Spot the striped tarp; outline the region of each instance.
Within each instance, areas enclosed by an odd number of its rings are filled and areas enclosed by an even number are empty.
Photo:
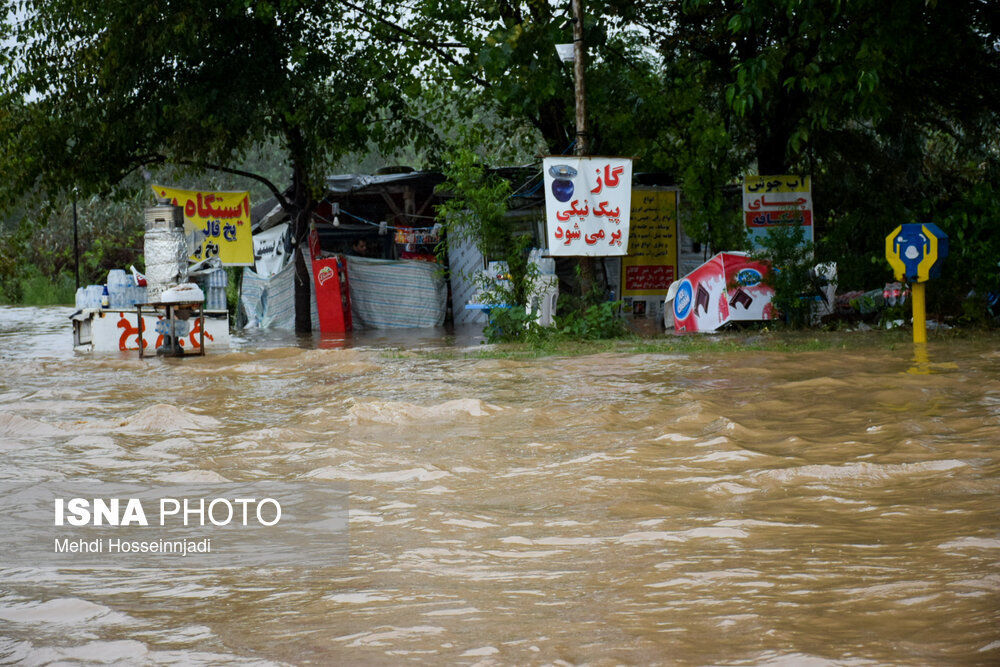
[[[443,275],[443,267],[437,264],[418,260],[383,260],[349,256],[346,260],[354,328],[410,328],[440,326],[444,322],[447,304],[447,290]]]
[[[284,329],[294,329],[295,320],[294,303],[294,263],[289,263],[284,269],[269,278],[262,278],[248,268],[243,271],[242,304],[248,317],[248,327]]]

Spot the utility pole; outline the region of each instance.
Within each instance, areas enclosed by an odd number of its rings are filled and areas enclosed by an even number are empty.
[[[582,0],[571,0],[573,17],[573,27],[575,102],[576,132],[574,153],[578,156],[586,156],[589,149],[587,126],[585,73],[586,67],[586,46],[584,36],[584,22]],[[582,256],[579,263],[580,271],[580,292],[582,296],[589,295],[594,281],[594,262],[590,256]]]
[[[74,188],[73,197],[73,221],[74,243],[74,253],[75,275],[76,289],[80,288],[79,263],[78,227],[77,206],[77,197],[76,188]]]
[[[587,135],[585,73],[586,63],[586,45],[584,39],[583,15],[582,0],[572,0],[574,49],[575,112],[576,122],[576,134],[575,155],[580,156],[586,156],[589,148]]]

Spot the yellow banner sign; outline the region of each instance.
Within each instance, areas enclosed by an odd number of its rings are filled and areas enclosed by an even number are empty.
[[[633,188],[631,202],[631,226],[628,247],[628,255],[622,259],[622,288],[621,293],[623,297],[665,295],[671,283],[677,279],[678,263],[677,191]]]
[[[190,258],[195,261],[217,256],[221,258],[223,265],[238,266],[248,266],[253,264],[253,251],[251,227],[249,192],[208,192],[184,190],[156,185],[151,186],[157,196],[169,199],[171,203],[184,209],[185,232],[201,231],[205,239]]]

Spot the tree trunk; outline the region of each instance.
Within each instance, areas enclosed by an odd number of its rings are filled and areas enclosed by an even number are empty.
[[[312,332],[311,307],[312,299],[310,279],[308,271],[305,247],[307,247],[311,213],[315,205],[302,169],[296,166],[293,173],[293,186],[292,201],[294,210],[293,223],[295,246],[295,276],[294,281],[295,329],[296,333],[307,334]]]
[[[589,151],[587,124],[586,91],[585,79],[587,51],[584,33],[584,20],[582,0],[572,0],[572,10],[574,18],[574,67],[576,140],[575,151],[576,156],[587,156]],[[591,293],[595,279],[594,263],[592,258],[588,256],[582,256],[579,261],[580,275],[580,283],[579,287],[581,296],[585,298]]]

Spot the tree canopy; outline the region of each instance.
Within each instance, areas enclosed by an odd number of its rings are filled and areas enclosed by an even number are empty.
[[[106,191],[144,164],[177,164],[244,172],[240,167],[250,148],[274,140],[288,155],[289,185],[250,173],[281,199],[303,233],[324,174],[345,153],[406,147],[435,167],[462,125],[482,124],[492,155],[511,157],[570,150],[574,133],[572,72],[557,59],[553,45],[573,40],[569,3],[540,0],[221,0],[187,0],[83,2],[72,0],[9,0],[0,46],[0,194],[8,204],[23,192]],[[596,0],[585,3],[584,33],[590,53],[587,72],[591,153],[636,155],[638,171],[655,171],[684,189],[687,228],[697,239],[724,248],[739,243],[739,228],[726,190],[744,173],[806,172],[813,175],[820,258],[844,261],[849,282],[863,283],[876,275],[880,236],[900,222],[923,216],[952,217],[973,238],[996,206],[1000,101],[1000,8],[989,0],[768,0]],[[1000,288],[1000,273],[983,268],[990,281]]]
[[[30,0],[7,4],[6,42],[1,57],[0,87],[4,90],[0,115],[2,191],[8,201],[26,192],[65,190],[74,186],[85,193],[108,190],[142,165],[170,163],[225,170],[262,180],[296,220],[299,238],[305,234],[309,214],[331,161],[351,150],[363,149],[371,139],[386,139],[384,119],[400,109],[399,76],[386,76],[387,65],[399,55],[394,45],[377,40],[367,32],[365,15],[346,3],[317,0],[246,1],[190,0],[79,2],[68,0]],[[286,186],[237,168],[252,147],[276,138],[287,153],[292,170],[290,196],[285,196]]]

